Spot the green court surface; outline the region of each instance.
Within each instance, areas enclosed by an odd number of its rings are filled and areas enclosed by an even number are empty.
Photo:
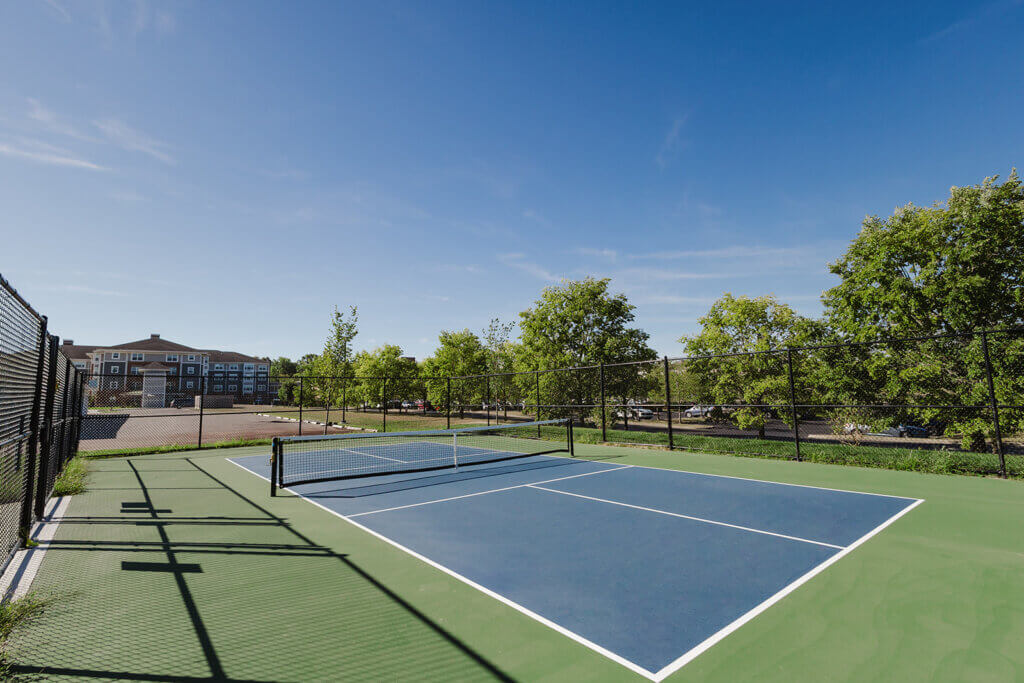
[[[51,600],[45,613],[14,636],[10,654],[19,676],[60,679],[292,681],[311,680],[643,680],[639,676],[540,623],[323,510],[290,495],[269,498],[268,484],[225,459],[267,452],[267,447],[94,460],[88,493],[72,498],[32,588]],[[578,444],[577,454],[623,463],[920,498],[926,501],[671,676],[670,681],[947,681],[1024,680],[1024,484],[1020,482]],[[643,567],[610,590],[629,590],[629,581],[642,579]]]

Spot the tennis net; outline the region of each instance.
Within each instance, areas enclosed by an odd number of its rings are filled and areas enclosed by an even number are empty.
[[[573,453],[572,425],[569,419],[559,419],[485,427],[470,427],[454,429],[390,433],[366,433],[314,436],[278,437],[274,439],[271,463],[271,495],[275,495],[277,488],[302,484],[370,476],[452,468],[559,452]]]

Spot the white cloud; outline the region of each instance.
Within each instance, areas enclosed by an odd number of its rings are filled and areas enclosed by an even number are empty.
[[[106,137],[110,142],[126,150],[144,153],[164,163],[173,165],[176,161],[164,150],[170,146],[130,127],[124,123],[115,119],[105,119],[92,122]]]
[[[98,171],[108,170],[104,167],[84,159],[76,158],[69,152],[41,142],[31,141],[35,144],[24,144],[17,146],[0,142],[0,156],[30,161],[36,163]]]
[[[27,116],[47,131],[79,140],[91,142],[96,142],[96,139],[82,133],[72,125],[60,119],[58,115],[34,98],[26,98],[30,108]]]
[[[548,282],[559,282],[564,278],[549,271],[542,266],[533,262],[525,261],[525,254],[519,253],[511,253],[499,255],[499,260],[506,265],[521,270],[538,279]]]
[[[72,19],[70,12],[55,0],[43,0],[44,4],[51,10],[51,13],[65,23],[70,23]]]
[[[586,247],[576,247],[571,252],[581,256],[586,256],[597,257],[613,261],[617,260],[618,252],[614,250],[606,248],[602,249]]]
[[[655,157],[656,164],[660,167],[665,167],[673,154],[680,146],[680,134],[687,120],[688,116],[684,115],[676,118],[673,122],[662,143],[662,144]]]

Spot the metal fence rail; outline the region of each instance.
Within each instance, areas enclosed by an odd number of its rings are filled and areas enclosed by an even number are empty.
[[[411,430],[571,417],[578,428],[576,437],[601,442],[660,445],[669,448],[804,459],[827,447],[849,453],[888,448],[890,453],[933,451],[988,454],[964,466],[974,473],[1024,476],[1024,328],[973,333],[787,348],[759,351],[461,376],[314,376],[272,377],[253,384],[247,392],[241,380],[229,392],[213,393],[206,378],[167,377],[159,385],[138,375],[91,376],[86,383],[90,410],[82,422],[82,449],[87,451],[196,447],[298,434],[335,433],[348,429]]]
[[[27,540],[32,523],[43,514],[56,480],[66,463],[77,451],[84,383],[84,377],[59,350],[59,339],[48,334],[46,317],[39,314],[0,275],[0,569],[4,568],[14,551]]]

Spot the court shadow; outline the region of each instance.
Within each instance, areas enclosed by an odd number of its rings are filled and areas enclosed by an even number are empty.
[[[312,493],[302,493],[305,497],[313,499],[322,498],[356,498],[410,490],[450,483],[481,479],[521,472],[582,466],[586,461],[563,458],[555,460],[523,462],[496,467],[467,465],[456,471],[449,471],[442,474],[423,476],[411,476],[396,480],[374,484],[363,484]]]
[[[316,680],[370,677],[411,680],[424,671],[445,672],[451,679],[511,681],[509,676],[346,555],[316,542],[288,521],[237,490],[192,459],[184,458],[192,473],[215,486],[221,493],[195,502],[187,490],[169,501],[146,485],[146,471],[125,460],[137,483],[138,498],[125,502],[122,490],[113,496],[105,494],[85,512],[98,512],[115,506],[134,511],[127,519],[99,513],[65,517],[57,538],[46,544],[47,588],[58,597],[42,617],[17,635],[11,645],[11,671],[21,680],[48,680],[58,676],[111,680],[260,682],[285,679]],[[172,507],[186,514],[179,517],[161,511]],[[133,526],[152,527],[144,532],[126,530]],[[229,514],[201,514],[213,508]],[[123,533],[107,525],[128,525]]]

